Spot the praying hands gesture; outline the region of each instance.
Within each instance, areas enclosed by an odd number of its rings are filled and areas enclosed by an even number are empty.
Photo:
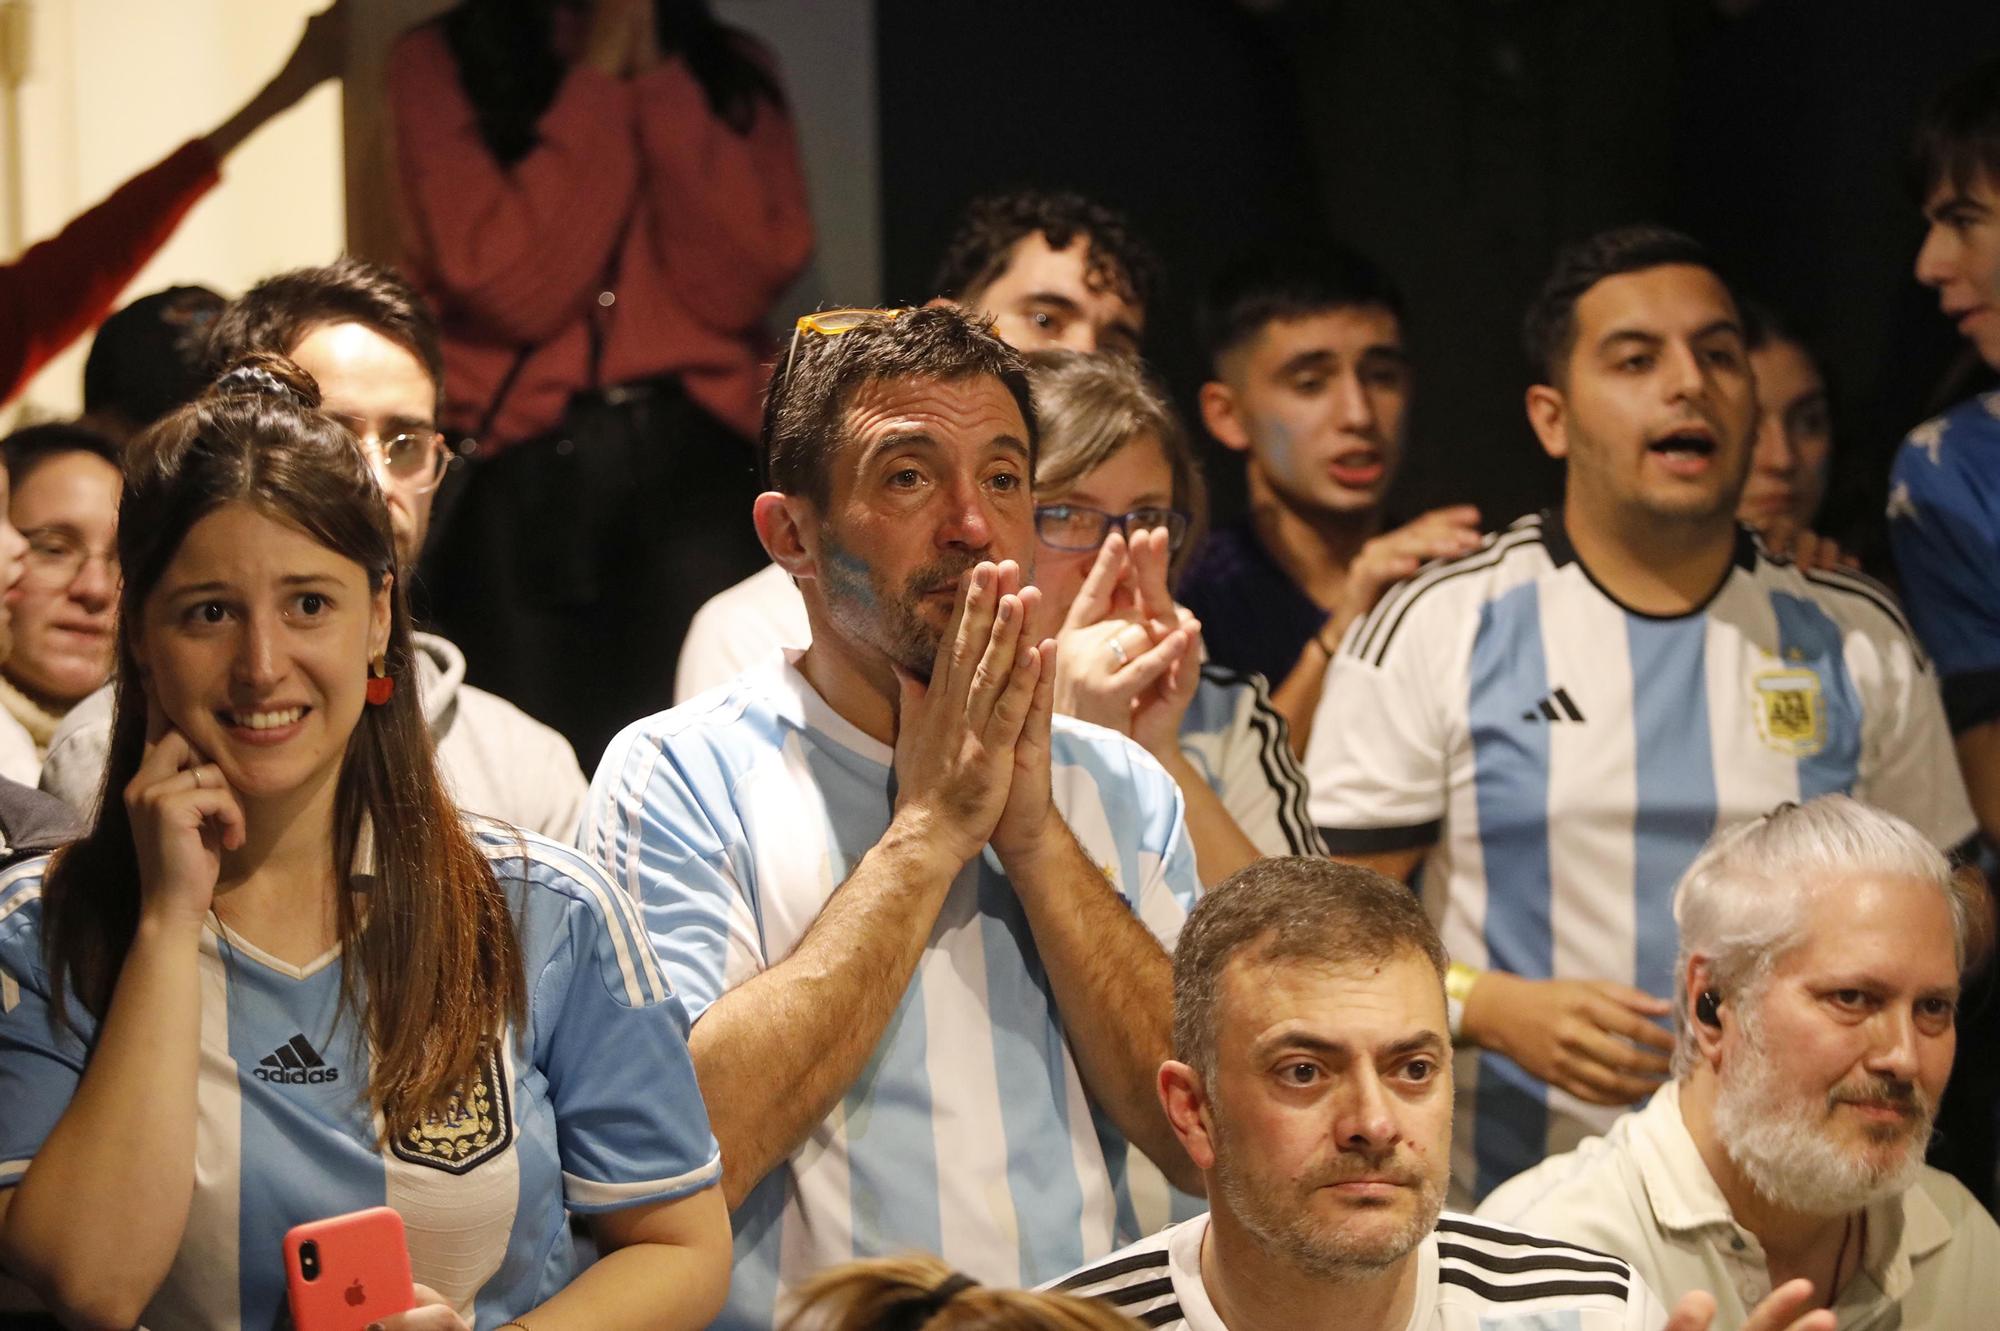
[[[1212,886],[1260,854],[1204,775],[1188,758],[1179,744],[1182,727],[1199,684],[1203,650],[1200,622],[1173,601],[1168,585],[1170,534],[1162,528],[1107,535],[1065,619],[1057,640],[1062,645],[1054,682],[1055,710],[1129,735],[1167,770],[1181,792],[1200,879]]]
[[[1170,542],[1165,529],[1109,533],[1058,634],[1063,656],[1055,680],[1055,710],[1128,734],[1162,762],[1178,752],[1178,733],[1198,682],[1202,648],[1200,623],[1173,601],[1166,585]]]
[[[969,573],[953,619],[946,628],[928,684],[898,669],[900,689],[895,754],[898,789],[897,819],[912,819],[925,836],[961,866],[991,841],[1003,856],[1043,833],[1042,820],[1049,814],[1048,731],[1053,689],[1043,673],[1056,643],[1033,638],[1040,590],[1023,586],[1019,567],[1012,561],[978,564]]]

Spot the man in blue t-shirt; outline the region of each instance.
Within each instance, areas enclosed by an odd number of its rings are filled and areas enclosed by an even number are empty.
[[[1401,295],[1374,265],[1351,251],[1317,249],[1256,253],[1220,273],[1203,300],[1199,321],[1210,377],[1200,390],[1201,417],[1214,438],[1245,457],[1249,510],[1244,519],[1211,532],[1183,574],[1176,595],[1202,621],[1212,662],[1265,678],[1301,752],[1329,661],[1348,622],[1371,607],[1386,587],[1431,558],[1463,554],[1477,546],[1479,512],[1468,505],[1439,509],[1385,533],[1383,502],[1402,457],[1412,377],[1403,345]]]
[[[1988,391],[1913,429],[1893,462],[1888,516],[1893,552],[1911,619],[1937,665],[1957,755],[1980,827],[1989,843],[2000,837],[2000,391]],[[2000,371],[2000,58],[1988,57],[1940,94],[1918,123],[1913,166],[1929,228],[1914,265],[1917,280],[1936,289],[1941,311],[1954,321],[1988,371]],[[1996,1100],[2000,1100],[2000,1066],[1990,1059],[1962,1060],[1940,1119],[1942,1146],[1931,1159],[1958,1174],[1989,1207],[1995,1206]],[[1990,996],[1990,978],[1969,992],[1962,1039],[1974,1046],[2000,1036],[2000,1007]]]
[[[803,592],[812,645],[622,732],[597,768],[582,840],[642,902],[651,935],[694,1023],[689,1044],[722,1150],[737,1251],[724,1328],[771,1327],[784,1294],[820,1266],[919,1248],[988,1283],[1036,1283],[1101,1255],[1138,1234],[1143,1203],[1165,1201],[1155,1172],[1127,1168],[1128,1141],[1184,1186],[1195,1177],[1152,1092],[1168,1043],[1170,944],[1197,890],[1180,797],[1170,777],[1138,746],[1112,732],[1053,715],[1054,647],[1032,585],[1034,410],[1020,357],[956,308],[807,316],[773,383],[763,435],[768,486],[753,513],[763,544]]]

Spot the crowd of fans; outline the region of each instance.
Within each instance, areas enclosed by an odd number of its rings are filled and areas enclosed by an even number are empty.
[[[697,3],[468,1],[400,39],[389,79],[408,230],[405,271],[348,258],[270,276],[236,298],[174,287],[104,321],[86,371],[86,413],[0,442],[0,1326],[287,1326],[282,1236],[294,1225],[387,1203],[401,1213],[418,1300],[384,1331],[598,1328],[1674,1328],[1980,1327],[2000,1300],[1991,854],[2000,832],[2000,392],[1913,427],[1895,463],[1887,517],[1902,599],[1813,529],[1837,456],[1823,364],[1780,312],[1745,296],[1693,237],[1642,224],[1568,245],[1524,315],[1528,425],[1567,478],[1561,504],[1520,518],[1464,506],[1389,516],[1415,383],[1397,285],[1366,257],[1331,245],[1260,250],[1201,274],[1165,273],[1128,218],[1075,194],[1014,192],[971,205],[922,303],[892,309],[777,310],[813,236],[776,64]],[[333,71],[338,5],[245,110],[1,272],[0,382],[11,388],[105,308],[245,135]],[[2000,373],[2000,58],[1941,91],[1918,125],[1912,172],[1929,230],[1914,270],[1986,365]],[[1149,313],[1162,281],[1204,283],[1199,425],[1245,467],[1248,512],[1212,527],[1195,438],[1143,360]]]

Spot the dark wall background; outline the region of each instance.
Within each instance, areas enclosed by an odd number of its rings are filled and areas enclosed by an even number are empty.
[[[1147,353],[1188,405],[1200,376],[1188,320],[1202,282],[1234,251],[1290,234],[1333,234],[1375,256],[1406,287],[1418,386],[1410,457],[1392,503],[1402,513],[1469,498],[1496,524],[1556,497],[1560,481],[1522,422],[1518,318],[1559,243],[1620,222],[1655,218],[1686,227],[1710,244],[1739,281],[1795,316],[1821,343],[1840,398],[1839,528],[1867,524],[1895,438],[1923,415],[1957,351],[1955,336],[1908,273],[1922,229],[1899,173],[1913,111],[1936,84],[2000,42],[2000,4],[1984,0],[1265,0],[1257,5],[1216,0],[879,0],[878,22],[886,296],[893,301],[927,297],[932,268],[958,213],[974,194],[1018,184],[1077,188],[1127,210],[1167,260],[1169,287],[1151,317]],[[1240,467],[1216,449],[1209,464],[1222,514],[1241,506]]]

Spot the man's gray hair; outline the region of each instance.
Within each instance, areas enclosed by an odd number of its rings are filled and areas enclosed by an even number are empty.
[[[1738,1002],[1753,999],[1778,959],[1802,941],[1806,912],[1814,893],[1827,884],[1860,876],[1912,878],[1931,884],[1946,898],[1953,924],[1955,963],[1963,969],[1975,918],[1968,896],[1947,858],[1907,821],[1838,793],[1819,797],[1802,804],[1784,804],[1762,817],[1715,834],[1689,867],[1675,890],[1674,911],[1680,942],[1674,980],[1675,1076],[1685,1076],[1694,1067],[1696,1043],[1688,1018],[1687,967],[1692,956],[1708,959],[1711,988]]]

